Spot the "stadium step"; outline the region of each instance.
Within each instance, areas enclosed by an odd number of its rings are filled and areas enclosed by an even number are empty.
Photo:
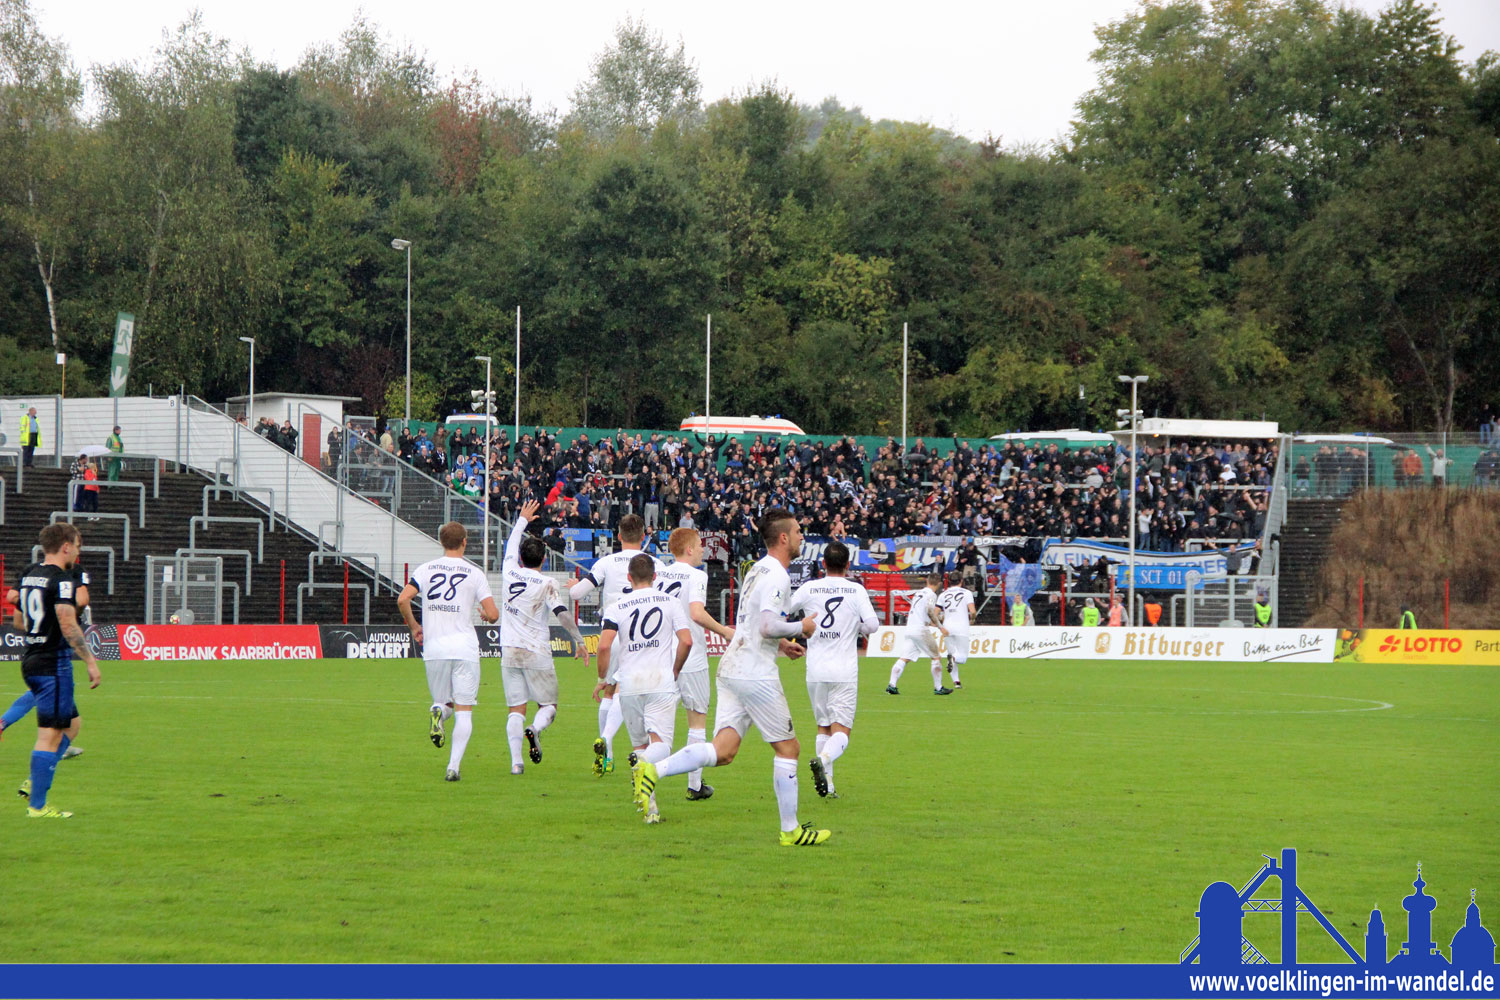
[[[130,514],[130,561],[123,559],[123,528],[119,520],[77,521],[85,543],[115,547],[115,593],[109,596],[104,575],[108,564],[102,554],[84,553],[84,562],[94,576],[91,597],[95,621],[102,623],[142,622],[145,614],[146,556],[169,557],[189,545],[189,519],[203,512],[203,489],[208,481],[197,474],[162,473],[160,498],[147,497],[145,527],[137,523],[138,501],[135,491],[100,489],[99,512]],[[280,523],[264,535],[264,562],[252,565],[252,587],[246,595],[244,559],[225,556],[224,579],[241,584],[240,623],[271,624],[279,621],[282,559],[286,567],[286,621],[295,624],[297,584],[308,580],[308,556],[318,545],[296,532],[286,532]],[[18,574],[31,564],[32,548],[53,511],[67,509],[68,470],[36,467],[25,470],[25,492],[14,494],[14,475],[6,475],[5,520],[0,527],[0,551],[4,556],[6,586],[13,586]],[[199,527],[196,544],[205,548],[256,549],[256,530],[252,524]],[[313,591],[304,598],[304,621],[328,623],[343,621],[343,595],[338,590]],[[209,499],[210,516],[253,517],[267,524],[265,513],[247,502],[231,499],[227,493],[219,500]],[[389,590],[371,596],[371,621],[399,620]],[[315,567],[314,580],[325,583],[342,583],[342,565],[330,560]],[[350,621],[361,621],[364,604],[360,591],[350,591]],[[225,622],[231,621],[231,599],[226,593],[224,607]],[[350,584],[368,582],[363,574],[351,570]]]
[[[1316,608],[1316,586],[1328,553],[1331,536],[1341,521],[1344,499],[1321,499],[1293,499],[1288,502],[1287,516],[1282,533],[1279,590],[1279,610],[1281,621],[1289,627],[1297,627],[1304,623]]]

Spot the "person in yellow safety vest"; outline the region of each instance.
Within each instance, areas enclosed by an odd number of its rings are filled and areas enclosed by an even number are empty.
[[[1118,600],[1112,597],[1108,615],[1108,625],[1112,627],[1118,627],[1124,624],[1124,614],[1123,607]]]
[[[1101,614],[1095,603],[1093,598],[1087,598],[1081,613],[1082,621],[1083,626],[1091,628],[1100,626]]]
[[[106,447],[113,455],[123,453],[124,447],[120,432],[121,428],[116,425],[106,442]],[[112,456],[107,463],[107,479],[112,482],[118,480],[122,463],[121,459]]]
[[[1011,611],[1011,625],[1018,627],[1036,624],[1034,615],[1028,604],[1018,595],[1013,600]]]
[[[1257,596],[1254,605],[1255,622],[1253,627],[1260,628],[1266,628],[1270,627],[1272,616],[1272,609],[1267,598]]]
[[[40,445],[40,430],[34,406],[21,416],[19,435],[19,443],[22,450],[22,464],[26,467],[32,467],[34,449]]]
[[[1408,606],[1403,605],[1401,609],[1401,615],[1399,629],[1418,629],[1414,612]]]

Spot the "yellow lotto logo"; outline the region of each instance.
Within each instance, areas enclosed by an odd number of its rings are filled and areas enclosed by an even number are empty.
[[[1353,658],[1363,662],[1378,662],[1415,664],[1430,663],[1474,665],[1500,665],[1500,631],[1420,630],[1380,630],[1366,629],[1354,645]]]

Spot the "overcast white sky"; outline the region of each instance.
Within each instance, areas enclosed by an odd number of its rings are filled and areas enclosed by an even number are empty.
[[[137,0],[32,0],[46,33],[64,38],[77,66],[147,59],[166,28],[174,27],[196,5],[212,31],[265,60],[287,68],[312,44],[336,40],[360,8],[397,43],[409,43],[436,64],[442,80],[472,69],[497,93],[530,96],[539,108],[567,109],[571,93],[626,13],[642,17],[670,41],[681,38],[700,71],[706,103],[772,78],[803,103],[815,104],[831,94],[870,117],[922,121],[977,139],[995,133],[1008,143],[1049,141],[1065,133],[1075,100],[1094,84],[1092,29],[1135,8],[1134,0],[945,0],[849,3],[773,0],[731,4],[709,0],[639,0],[635,3],[474,0],[468,3],[365,0]],[[1489,49],[1500,50],[1500,0],[1438,0],[1445,27],[1463,46],[1467,62]],[[1385,5],[1377,0],[1343,0],[1373,13]]]

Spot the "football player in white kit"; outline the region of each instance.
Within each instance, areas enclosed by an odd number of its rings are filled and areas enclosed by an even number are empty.
[[[966,662],[970,644],[970,624],[975,613],[976,599],[975,592],[955,583],[941,592],[935,601],[942,611],[942,624],[947,636],[947,650],[946,665],[955,690],[962,689],[958,667]],[[939,669],[934,676],[935,686],[941,687],[941,673]]]
[[[784,606],[790,591],[789,565],[799,552],[803,534],[793,514],[784,509],[770,508],[761,515],[759,529],[768,554],[756,562],[745,578],[734,637],[719,663],[714,740],[688,746],[657,764],[643,760],[633,769],[638,795],[651,795],[660,778],[707,767],[724,766],[733,761],[750,726],[755,726],[773,750],[773,788],[778,805],[781,846],[813,846],[827,841],[832,833],[797,820],[797,762],[799,746],[777,666],[777,653],[795,658],[804,650],[789,640],[813,634],[817,619],[811,615],[799,622],[784,619]]]
[[[849,548],[836,540],[825,549],[824,566],[828,576],[802,585],[787,603],[788,614],[809,613],[817,618],[817,628],[807,640],[806,669],[807,687],[817,727],[815,754],[809,762],[817,794],[838,799],[833,780],[833,763],[848,748],[857,699],[858,661],[857,637],[874,633],[880,624],[864,586],[846,577],[850,556]]]
[[[941,623],[941,613],[935,600],[943,578],[934,572],[927,577],[922,588],[916,591],[910,599],[908,616],[897,659],[893,665],[886,693],[899,694],[897,684],[908,662],[921,658],[930,659],[935,680],[935,695],[952,695],[952,690],[941,685],[940,653],[934,627],[945,636],[947,632]]]
[[[429,734],[434,746],[441,748],[445,740],[443,724],[451,713],[455,716],[452,744],[445,780],[459,781],[462,758],[472,731],[472,709],[476,703],[480,679],[479,643],[473,620],[476,604],[484,621],[494,624],[499,617],[486,576],[479,567],[463,558],[467,543],[466,529],[458,522],[448,522],[439,529],[439,540],[445,554],[418,567],[397,599],[400,611],[423,655],[432,699]],[[418,625],[412,612],[411,601],[421,595],[424,621]]]
[[[538,536],[526,534],[526,526],[541,506],[533,499],[521,507],[505,548],[502,573],[504,619],[501,631],[502,684],[508,709],[507,737],[512,759],[511,774],[523,774],[522,739],[528,744],[531,762],[539,764],[543,757],[538,736],[556,719],[558,698],[558,680],[551,650],[549,612],[554,615],[573,641],[576,654],[587,665],[589,655],[570,608],[555,579],[538,571],[546,556],[546,546]],[[530,727],[524,725],[527,702],[536,702],[537,710]]]
[[[632,767],[632,797],[648,824],[659,822],[660,816],[654,794],[641,790],[641,763],[661,761],[670,755],[678,701],[678,678],[692,650],[692,626],[681,600],[676,595],[654,588],[655,560],[646,553],[637,553],[628,564],[632,590],[613,605],[600,633],[598,671],[601,689],[613,675],[626,730],[634,750],[628,758]]]
[[[638,515],[628,514],[621,518],[617,529],[621,550],[599,557],[586,575],[571,587],[569,593],[571,600],[578,602],[596,589],[600,590],[600,615],[603,622],[614,602],[631,590],[628,574],[628,563],[635,555],[640,554],[645,532],[644,520]],[[615,686],[611,681],[596,692],[594,697],[599,703],[598,721],[600,734],[593,744],[594,760],[593,771],[597,777],[613,771],[613,739],[622,723],[621,710],[614,698]],[[664,566],[659,561],[656,566],[658,573]]]
[[[706,724],[710,693],[709,667],[705,629],[731,641],[735,630],[718,622],[706,610],[708,575],[701,567],[704,549],[702,538],[694,528],[676,528],[668,538],[668,547],[675,561],[656,571],[655,587],[680,598],[690,619],[694,624],[692,650],[678,677],[678,690],[688,721],[687,744],[701,743],[706,740]],[[705,800],[713,795],[713,786],[702,784],[702,769],[688,773],[687,799],[692,801]]]

